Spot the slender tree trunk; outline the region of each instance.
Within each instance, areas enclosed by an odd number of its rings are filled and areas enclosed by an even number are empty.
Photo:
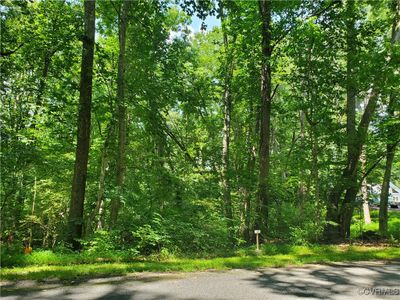
[[[362,181],[361,187],[363,203],[362,205],[363,209],[364,223],[366,224],[370,224],[371,222],[370,212],[369,208],[368,197],[368,189],[366,176]],[[362,169],[365,170],[366,164],[366,153],[365,149],[364,149],[360,158],[360,160],[362,164]]]
[[[104,200],[105,181],[108,168],[109,164],[109,144],[110,144],[114,129],[114,125],[110,123],[107,129],[107,134],[104,142],[101,159],[98,189],[96,200],[96,204],[95,208],[88,219],[86,229],[86,234],[92,233],[93,229],[94,222],[97,216],[96,230],[100,230],[103,226],[101,221],[102,217],[101,213],[103,212]]]
[[[78,133],[75,164],[73,177],[71,197],[68,221],[68,240],[76,250],[80,247],[80,243],[76,240],[82,237],[84,201],[88,159],[90,134],[91,111],[92,89],[93,67],[94,50],[95,28],[95,0],[86,0],[84,3],[85,17],[85,34],[83,40],[83,47],[81,69],[80,94],[79,104]]]
[[[112,199],[111,205],[110,222],[110,228],[114,227],[118,216],[123,190],[125,171],[125,165],[126,133],[126,114],[125,91],[125,63],[126,41],[127,18],[128,12],[129,1],[125,0],[122,4],[119,20],[119,55],[118,64],[117,87],[118,109],[118,151],[116,167],[116,185],[118,192],[118,196]]]
[[[315,193],[315,199],[318,205],[319,207],[321,203],[320,181],[319,175],[318,160],[319,149],[318,148],[318,141],[315,126],[317,125],[311,124],[310,123],[311,128],[310,129],[311,148],[311,153],[312,157],[311,160],[311,174],[314,185]],[[321,213],[320,211],[317,213]]]
[[[271,35],[271,1],[267,0],[259,0],[259,11],[262,23],[261,31],[262,39],[262,56],[261,79],[261,86],[260,137],[260,152],[258,197],[256,225],[261,230],[264,237],[268,234],[268,215],[269,197],[268,182],[270,163],[270,149],[271,95],[271,75],[272,75],[270,58],[272,54]]]
[[[36,197],[37,191],[37,178],[35,174],[34,180],[33,195],[32,199],[31,214],[32,218],[34,216],[35,208]],[[33,245],[32,244],[33,236],[32,223],[31,226],[29,229],[29,246]]]
[[[392,125],[388,127],[387,137],[389,141],[386,146],[386,162],[382,185],[380,198],[379,221],[379,229],[381,236],[385,237],[387,236],[388,222],[388,203],[389,191],[391,176],[392,167],[395,155],[397,143],[399,142],[395,141],[398,139],[400,130],[399,126]],[[394,117],[394,108],[395,98],[393,94],[391,94],[388,109],[388,114],[391,119],[395,118]]]
[[[13,228],[16,229],[19,227],[19,222],[21,221],[23,213],[23,209],[25,201],[25,179],[23,174],[21,174],[17,176],[17,180],[18,188],[16,194],[16,202],[17,204],[14,217],[15,216],[13,224]]]
[[[233,218],[231,194],[230,179],[230,146],[231,124],[231,109],[232,103],[231,86],[231,82],[233,74],[233,63],[232,52],[229,45],[228,36],[225,25],[223,3],[224,2],[220,1],[220,14],[222,19],[223,39],[225,53],[224,70],[224,88],[223,97],[224,119],[222,150],[222,161],[223,165],[222,176],[223,198],[225,211],[225,217],[227,221],[228,237],[230,244],[233,245],[234,241],[234,233]]]
[[[104,201],[101,201],[98,213],[98,217],[96,226],[96,230],[102,230],[104,227],[105,212],[104,209]]]
[[[312,149],[312,176],[314,181],[315,193],[315,198],[317,202],[317,203],[321,203],[321,199],[320,182],[318,164],[318,145],[315,143],[318,143],[314,141]]]
[[[157,136],[156,141],[156,151],[158,160],[156,166],[157,170],[158,168],[157,177],[158,177],[156,191],[157,191],[156,195],[158,199],[158,207],[161,214],[165,207],[166,201],[165,201],[168,196],[169,190],[166,183],[166,172],[164,167],[166,154],[165,147],[166,142],[164,138],[160,132],[160,136]]]
[[[46,52],[44,58],[44,64],[41,77],[40,76],[38,91],[36,102],[36,106],[38,107],[42,105],[42,99],[43,95],[46,85],[46,80],[47,78],[50,65],[51,59],[54,53],[55,52],[51,53]],[[37,113],[37,109],[36,107],[36,111]]]
[[[46,85],[46,81],[52,57],[55,52],[50,53],[46,52],[44,56],[44,63],[41,76],[40,76],[37,94],[36,99],[35,107],[33,111],[32,120],[30,127],[32,128],[36,128],[36,122],[37,124],[36,116],[40,114],[42,103],[43,105],[42,100]]]
[[[298,202],[298,206],[300,213],[300,215],[303,215],[305,197],[306,197],[305,175],[305,174],[303,165],[300,169],[299,183],[298,198],[299,196]],[[300,111],[299,113],[300,129],[300,136],[301,148],[305,150],[305,115],[304,111]]]
[[[252,119],[253,121],[254,110],[254,106],[251,101],[249,104],[249,115],[247,124],[249,124],[246,138],[247,150],[247,160],[244,172],[242,178],[243,182],[242,183],[243,206],[242,219],[244,222],[242,228],[242,235],[244,240],[250,245],[251,239],[251,222],[252,212],[251,195],[253,180],[253,175],[255,167],[256,157],[256,148],[253,143],[254,135],[258,128],[254,128],[251,124]]]
[[[252,181],[250,177],[246,177],[246,183],[244,197],[244,208],[245,220],[244,239],[249,243],[250,243],[252,235],[251,228],[251,191]],[[248,175],[246,176],[251,176],[251,174],[253,174],[255,168],[256,156],[256,150],[254,146],[250,144],[249,154],[246,171]]]
[[[388,203],[389,191],[391,175],[392,166],[395,154],[395,148],[390,145],[387,145],[386,156],[386,162],[385,169],[381,191],[380,199],[379,220],[379,229],[381,236],[385,237],[387,236],[388,222]]]
[[[386,147],[386,163],[381,192],[380,199],[379,222],[379,229],[381,236],[385,237],[387,236],[388,222],[388,202],[392,165],[394,160],[397,143],[398,138],[400,134],[400,126],[392,124],[387,127],[387,137],[388,141]],[[392,48],[397,43],[400,38],[400,0],[392,0],[392,8],[395,14],[392,27],[392,37],[391,42]],[[396,105],[399,101],[397,94],[393,90],[390,95],[389,104],[387,110],[389,118],[394,120],[395,114]],[[391,54],[393,57],[394,53]]]
[[[223,190],[223,195],[225,211],[225,216],[227,220],[227,223],[229,235],[229,240],[233,242],[233,217],[232,208],[231,193],[229,173],[230,161],[229,153],[230,151],[230,118],[231,102],[229,92],[229,87],[225,85],[224,97],[224,117],[223,140],[222,158],[223,162],[222,182]]]
[[[34,181],[34,186],[33,195],[32,204],[31,211],[31,215],[34,215],[35,207],[36,198],[37,192],[37,178],[35,174]]]

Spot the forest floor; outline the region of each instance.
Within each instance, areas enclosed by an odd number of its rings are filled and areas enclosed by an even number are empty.
[[[50,281],[38,283],[34,281],[30,281],[1,283],[1,296],[3,300],[36,299],[180,299],[324,299],[378,299],[382,298],[397,299],[400,292],[400,263],[365,262],[337,263],[329,265],[309,265],[305,267],[263,268],[252,270],[235,269],[227,271],[211,271],[188,273],[177,272],[173,273],[147,273],[137,274],[121,277],[90,279],[67,283]]]

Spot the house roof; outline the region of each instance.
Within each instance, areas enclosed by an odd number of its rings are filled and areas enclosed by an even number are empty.
[[[400,188],[395,185],[391,182],[390,183],[390,187],[393,191],[394,193],[399,194],[400,194]]]

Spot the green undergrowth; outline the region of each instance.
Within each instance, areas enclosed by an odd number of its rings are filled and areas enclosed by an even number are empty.
[[[400,248],[394,247],[375,247],[339,245],[311,246],[297,246],[268,244],[262,247],[262,251],[258,254],[252,249],[242,249],[236,252],[236,256],[229,257],[207,258],[163,257],[153,257],[149,259],[129,258],[127,254],[117,254],[113,256],[102,257],[98,255],[96,258],[83,254],[56,254],[49,251],[37,252],[14,261],[13,267],[9,266],[1,268],[1,280],[21,280],[25,279],[40,280],[55,278],[62,280],[70,280],[80,278],[86,278],[119,275],[137,272],[170,272],[177,271],[186,272],[207,270],[211,269],[218,270],[224,270],[236,268],[253,269],[263,267],[281,267],[293,265],[299,266],[304,264],[376,260],[395,260],[400,259]]]
[[[371,224],[364,224],[364,217],[360,214],[356,214],[353,218],[353,223],[351,226],[351,238],[358,239],[362,237],[362,233],[367,231],[372,232],[379,233],[379,210],[370,210]],[[393,211],[388,211],[388,235],[389,239],[399,242],[400,240],[400,211],[391,210]]]

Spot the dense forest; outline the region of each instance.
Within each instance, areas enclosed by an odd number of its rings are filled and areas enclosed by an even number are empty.
[[[34,248],[66,248],[99,247],[130,250],[145,254],[160,251],[189,253],[231,249],[255,243],[254,229],[261,230],[261,240],[303,243],[335,242],[351,239],[353,229],[368,218],[373,186],[381,186],[378,233],[383,239],[400,238],[400,221],[394,229],[388,226],[389,183],[400,184],[400,80],[400,0],[364,1],[342,0],[235,1],[221,0],[30,0],[3,0],[1,6],[1,241],[26,241]],[[209,17],[217,19],[217,26],[206,26]],[[200,20],[201,28],[192,28],[194,18]]]

